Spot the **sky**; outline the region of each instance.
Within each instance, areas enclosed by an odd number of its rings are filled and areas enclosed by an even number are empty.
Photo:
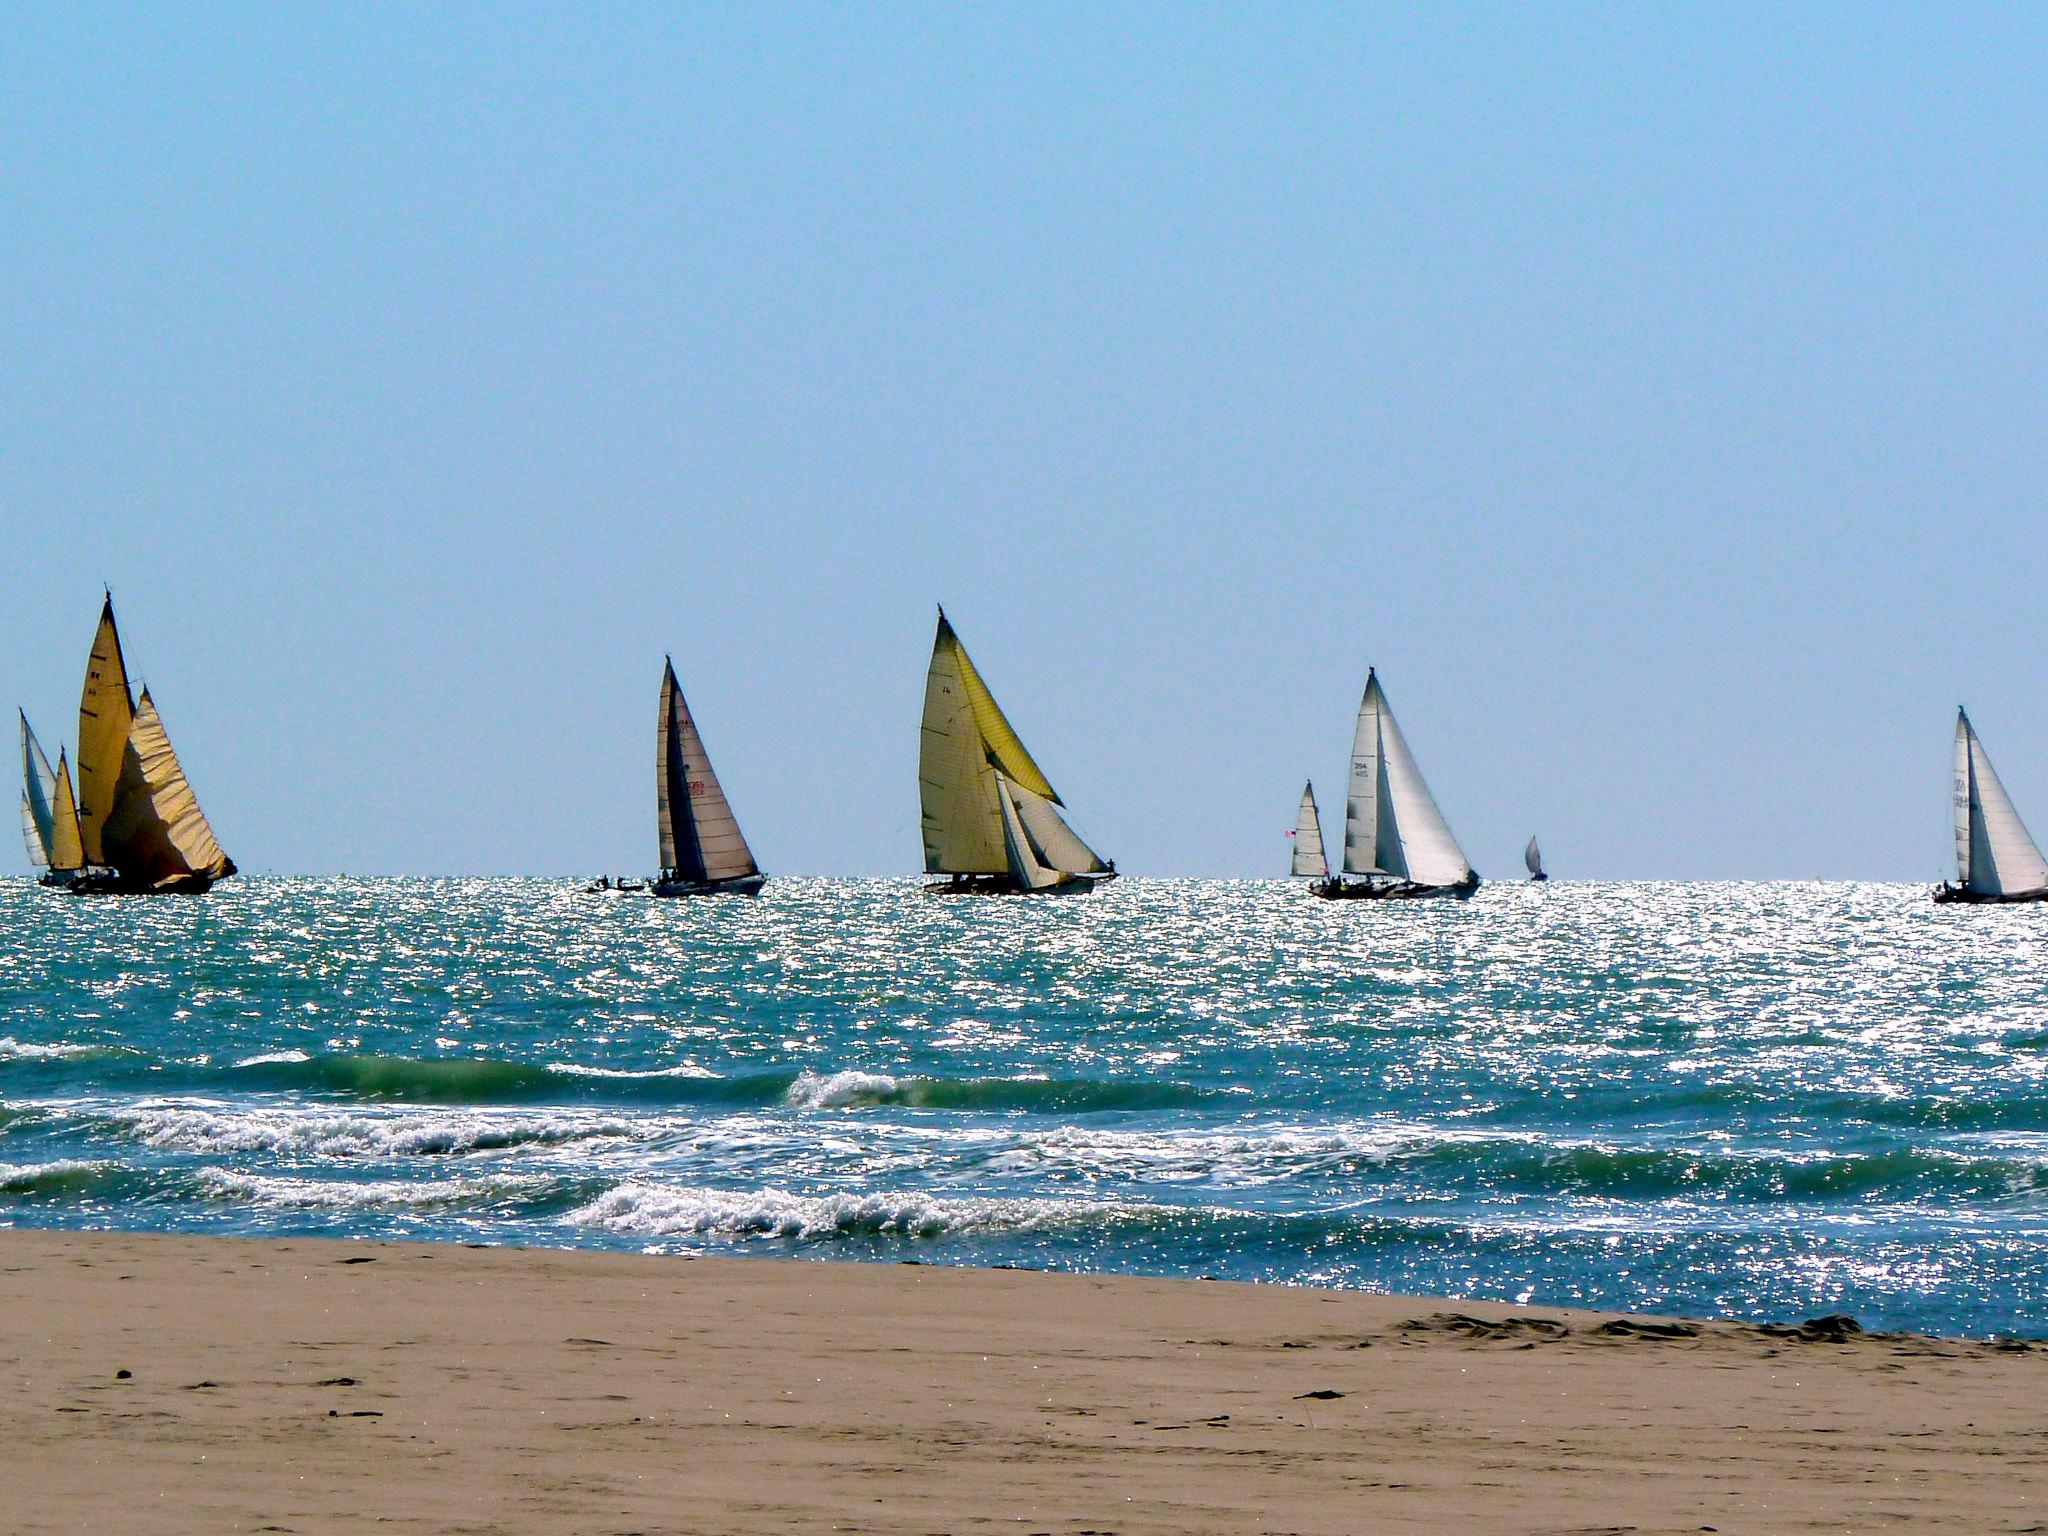
[[[1334,842],[1354,712],[1370,664],[1474,865],[1510,877],[1532,830],[1563,878],[1937,878],[1951,863],[1947,781],[1954,707],[1965,702],[2021,811],[2048,835],[2048,133],[2048,9],[2015,6],[29,6],[0,9],[0,679],[52,751],[68,740],[103,583],[222,844],[255,873],[581,874],[652,869],[654,720],[663,654],[673,658],[740,821],[771,874],[904,874],[918,869],[917,721],[938,602],[1088,838],[1136,874],[1278,876],[1302,780],[1314,777]]]

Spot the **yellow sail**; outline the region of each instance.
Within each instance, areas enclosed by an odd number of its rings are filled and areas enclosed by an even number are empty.
[[[996,779],[960,665],[965,655],[942,616],[929,668],[920,739],[919,778],[922,837],[928,873],[1001,875],[1009,870]]]
[[[1056,804],[1062,803],[998,706],[950,624],[941,611],[934,649],[947,648],[953,653],[975,725],[989,760],[1015,783]]]
[[[52,812],[52,829],[49,857],[50,868],[57,871],[74,871],[83,867],[84,861],[78,812],[66,753],[60,750]]]
[[[89,660],[79,710],[78,820],[85,862],[96,864],[109,864],[102,832],[115,803],[135,712],[109,595],[104,604]]]
[[[235,867],[219,846],[178,761],[147,688],[135,712],[113,810],[107,818],[103,833],[104,860],[126,875],[158,889],[207,884],[235,873]]]

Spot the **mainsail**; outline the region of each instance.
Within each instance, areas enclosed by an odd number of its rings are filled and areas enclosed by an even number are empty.
[[[22,764],[23,787],[21,808],[24,840],[30,862],[40,869],[50,866],[55,828],[54,804],[56,793],[56,778],[25,716],[25,711],[18,711]]]
[[[115,802],[134,713],[125,664],[109,594],[105,601],[90,655],[80,703],[77,770],[80,829],[86,862],[100,866],[114,863],[104,847],[103,828]]]
[[[1958,709],[1953,772],[1953,806],[1959,885],[1971,894],[2005,896],[2048,889],[2048,865],[2019,816],[1966,714]]]
[[[928,675],[920,745],[921,826],[927,872],[1014,877],[1024,889],[1042,889],[1078,875],[1107,874],[1110,867],[1073,832],[1059,812],[1062,802],[997,705],[946,617],[941,611]]]
[[[1294,831],[1291,874],[1297,877],[1326,876],[1329,872],[1318,811],[1311,782],[1306,784],[1298,809],[1297,827]]]
[[[716,882],[758,874],[758,868],[718,780],[669,660],[665,664],[658,721],[657,768],[657,806],[661,864],[664,875],[689,881]]]
[[[146,889],[201,889],[236,872],[235,866],[219,846],[184,773],[147,688],[137,704],[132,697],[110,598],[104,604],[89,663],[80,705],[77,817],[82,864],[110,867],[125,885]],[[68,793],[68,776],[60,776],[59,794]]]
[[[1454,886],[1470,878],[1472,868],[1444,820],[1395,721],[1374,671],[1370,670],[1355,729],[1346,813],[1343,870],[1345,874],[1386,876],[1424,886]]]
[[[1544,872],[1542,866],[1541,855],[1537,839],[1533,834],[1524,849],[1524,860],[1527,871],[1533,877],[1542,876]]]

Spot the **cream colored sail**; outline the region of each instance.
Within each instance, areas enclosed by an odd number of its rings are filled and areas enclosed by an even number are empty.
[[[1066,877],[1032,835],[1021,813],[1023,797],[1031,794],[998,772],[996,779],[1007,870],[1025,890],[1043,890],[1061,883]],[[1041,798],[1033,796],[1041,806],[1049,804]]]
[[[1102,874],[1108,871],[1108,864],[1073,831],[1053,803],[1023,786],[1003,778],[1010,802],[1018,820],[1038,858],[1049,868],[1069,874]]]
[[[2021,820],[1965,712],[1958,710],[1953,777],[1954,816],[1959,882],[1969,892],[1984,895],[2009,895],[2048,889],[2048,865]]]
[[[663,871],[687,880],[712,882],[758,874],[757,866],[719,782],[669,660],[665,664],[658,728],[658,827]]]
[[[1329,872],[1320,823],[1319,813],[1311,783],[1306,784],[1298,809],[1297,827],[1294,831],[1291,872],[1296,877],[1326,876]]]
[[[1355,730],[1347,808],[1343,868],[1346,874],[1381,875],[1429,886],[1455,886],[1471,876],[1471,866],[1448,828],[1396,723],[1374,671],[1370,671]]]
[[[949,623],[941,612],[928,674],[920,741],[919,769],[922,834],[927,872],[955,874],[1001,874],[1009,871],[1003,813],[999,806],[996,771],[976,710],[977,699],[988,699],[987,709],[995,707]]]
[[[217,842],[180,765],[147,688],[143,690],[135,713],[114,804],[101,832],[103,861],[147,885],[162,888],[188,883],[196,876],[212,882],[236,872]]]
[[[53,827],[49,867],[60,872],[76,871],[84,867],[84,859],[77,806],[68,761],[61,749],[56,776],[56,791],[53,806]]]
[[[80,833],[87,863],[110,864],[104,845],[103,828],[115,804],[135,712],[110,596],[105,601],[92,647],[80,703],[77,771]]]
[[[23,712],[18,710],[23,784],[21,808],[25,846],[31,863],[38,868],[46,868],[51,864],[54,821],[55,776]]]

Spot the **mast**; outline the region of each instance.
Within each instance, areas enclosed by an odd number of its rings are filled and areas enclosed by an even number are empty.
[[[1964,710],[1958,709],[1952,791],[1959,885],[1977,895],[2010,895],[2048,888],[2048,865],[2021,819]]]
[[[665,658],[658,726],[657,785],[658,830],[663,871],[691,881],[722,881],[759,873],[758,868],[710,762],[706,748],[677,681],[671,659]]]
[[[1343,869],[1346,874],[1385,876],[1422,885],[1453,886],[1471,877],[1471,866],[1450,831],[1395,720],[1374,670],[1370,670],[1355,729],[1347,807]]]
[[[1291,874],[1296,877],[1327,876],[1329,872],[1317,807],[1311,781],[1305,785],[1298,808],[1297,825],[1293,835]]]

